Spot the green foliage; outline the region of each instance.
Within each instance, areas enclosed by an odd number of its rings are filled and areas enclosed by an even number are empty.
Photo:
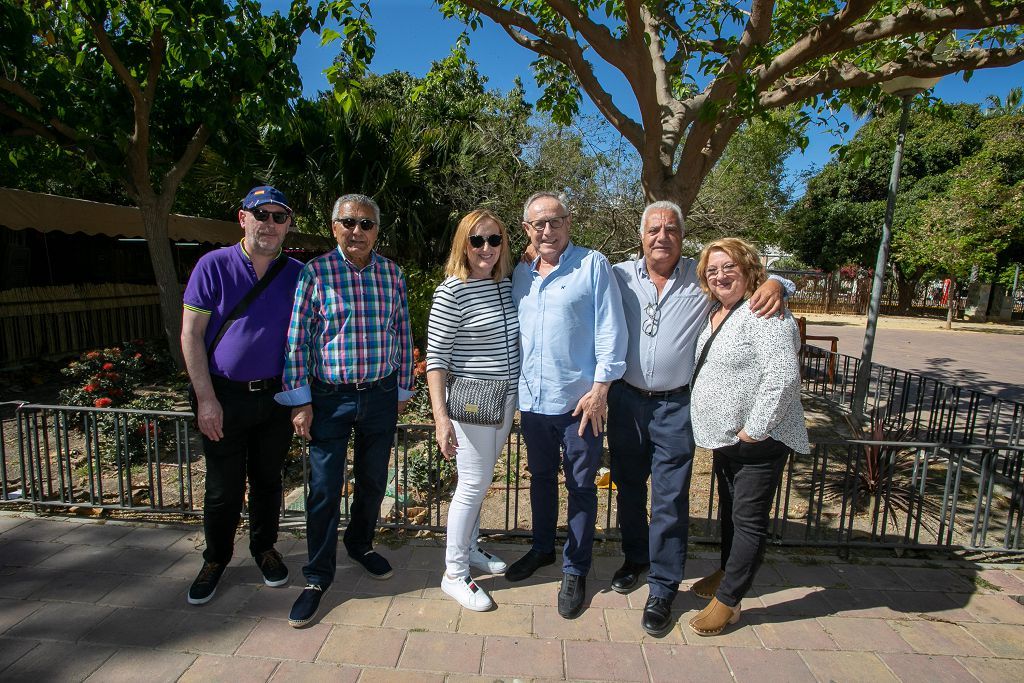
[[[68,379],[67,386],[59,392],[62,405],[107,408],[127,407],[138,398],[136,391],[140,385],[154,381],[163,381],[175,373],[174,365],[165,345],[139,340],[125,341],[116,346],[84,352],[80,357],[60,371]]]
[[[427,446],[419,446],[409,450],[406,465],[406,473],[409,485],[416,493],[417,499],[421,502],[427,502],[447,493],[454,487],[457,476],[456,464],[454,460],[445,459],[435,449],[431,449]]]
[[[426,345],[427,325],[434,292],[438,284],[444,279],[443,269],[440,265],[430,269],[422,269],[415,266],[404,266],[403,271],[406,281],[410,320],[415,347],[425,349]]]

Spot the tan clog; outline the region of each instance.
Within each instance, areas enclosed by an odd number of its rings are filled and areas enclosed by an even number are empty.
[[[707,607],[688,622],[693,631],[702,636],[710,636],[719,634],[728,625],[739,621],[741,609],[739,604],[734,608],[725,605],[714,598]]]
[[[721,582],[724,576],[724,570],[718,569],[710,575],[698,581],[691,586],[691,591],[699,597],[706,599],[710,599],[714,597]]]

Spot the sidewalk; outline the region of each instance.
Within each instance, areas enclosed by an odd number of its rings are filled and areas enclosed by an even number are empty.
[[[201,562],[196,528],[31,517],[0,513],[0,681],[17,681],[385,681],[607,680],[614,681],[1011,681],[1024,679],[1024,605],[1024,570],[957,563],[890,562],[883,564],[844,563],[827,554],[808,561],[793,555],[772,554],[745,602],[741,623],[715,638],[699,638],[685,623],[704,603],[683,590],[675,602],[679,622],[665,638],[651,639],[638,626],[647,588],[622,596],[607,589],[620,557],[599,556],[588,580],[588,607],[576,621],[562,620],[555,610],[558,570],[550,566],[528,581],[514,585],[499,577],[481,579],[499,607],[489,614],[464,611],[438,589],[444,554],[440,541],[416,540],[394,549],[381,547],[397,569],[391,581],[374,581],[344,561],[313,625],[300,631],[287,626],[287,610],[299,591],[304,542],[284,533],[278,546],[292,570],[291,586],[266,588],[242,541],[213,601],[202,607],[187,606],[184,595]],[[712,569],[712,553],[687,562],[687,584]],[[525,545],[487,546],[511,562],[525,550]]]

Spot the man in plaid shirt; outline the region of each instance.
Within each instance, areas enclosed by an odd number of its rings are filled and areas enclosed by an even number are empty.
[[[355,433],[354,454],[355,492],[343,541],[348,555],[375,580],[392,577],[391,564],[373,549],[373,539],[387,482],[388,468],[398,415],[413,395],[413,350],[404,277],[396,264],[372,250],[379,234],[380,216],[379,206],[366,195],[351,194],[340,197],[332,210],[332,228],[339,247],[307,263],[299,276],[289,329],[282,392],[276,400],[292,407],[292,421],[296,434],[309,441],[310,479],[306,504],[308,561],[303,570],[307,585],[292,607],[288,623],[299,628],[314,618],[323,593],[334,580],[341,491],[345,481],[346,452],[350,436]]]

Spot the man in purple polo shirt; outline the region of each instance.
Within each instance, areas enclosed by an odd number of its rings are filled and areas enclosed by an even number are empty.
[[[286,339],[296,283],[303,264],[282,254],[282,244],[291,225],[292,212],[283,193],[269,185],[253,188],[243,201],[237,216],[244,235],[240,243],[207,253],[198,262],[185,289],[181,344],[194,395],[194,409],[202,436],[207,472],[204,503],[205,563],[189,590],[187,602],[198,606],[211,600],[218,582],[232,556],[235,532],[239,523],[247,478],[249,483],[250,550],[268,586],[282,586],[288,582],[288,570],[274,546],[277,539],[282,492],[282,466],[293,436],[289,409],[275,402],[274,393],[280,391]],[[231,312],[264,277],[272,277],[262,292],[241,312]]]

